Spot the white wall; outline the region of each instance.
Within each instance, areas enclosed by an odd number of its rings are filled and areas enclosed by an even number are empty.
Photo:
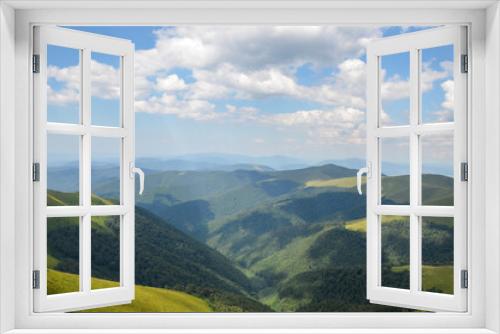
[[[486,327],[496,332],[500,332],[500,275],[499,271],[500,255],[500,143],[500,26],[500,6],[496,4],[488,8],[486,24],[486,92],[486,155],[487,159],[486,170],[486,203],[485,216],[487,224],[486,243],[486,254],[497,254],[490,257],[486,265],[486,286],[495,287],[486,292]]]
[[[14,75],[14,64],[15,60],[14,47],[14,28],[15,14],[12,8],[0,2],[0,68],[4,71],[10,71],[7,75],[2,74],[0,78],[0,199],[0,252],[1,256],[0,271],[2,278],[0,282],[0,308],[2,309],[0,321],[0,334],[14,327],[14,238],[12,226],[14,219],[14,165],[15,161],[14,124],[14,83],[9,81]]]

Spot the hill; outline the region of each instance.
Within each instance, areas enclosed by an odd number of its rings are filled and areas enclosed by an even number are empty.
[[[138,205],[146,210],[138,210],[137,220],[155,221],[154,228],[149,228],[147,223],[141,224],[158,236],[149,236],[147,248],[156,245],[150,255],[160,270],[145,261],[145,265],[138,263],[138,275],[142,271],[144,284],[181,290],[204,298],[210,295],[212,306],[217,291],[223,286],[224,302],[220,303],[220,309],[232,310],[231,306],[244,304],[246,310],[263,307],[256,299],[278,311],[380,311],[389,310],[368,303],[365,292],[366,240],[366,198],[358,195],[355,186],[355,170],[329,164],[320,166],[289,170],[179,171],[157,172],[147,175],[145,195],[138,197]],[[450,246],[453,242],[453,225],[434,218],[423,231],[423,254],[426,266],[424,288],[436,291],[448,292],[449,267],[453,260]],[[214,262],[221,266],[221,275],[212,275],[219,270],[217,266],[210,266],[208,286],[195,278],[204,275],[207,261],[202,261],[199,273],[196,266],[185,276],[183,272],[168,279],[161,275],[163,271],[176,272],[175,263],[185,261],[179,257],[181,247],[164,251],[161,240],[167,236],[155,232],[158,224],[165,224],[166,228],[184,232],[183,236],[197,239],[201,245],[225,258]],[[403,266],[408,263],[408,237],[402,217],[384,217],[383,245],[392,245],[383,249],[384,266],[383,270],[384,282],[403,287],[408,285],[407,269]],[[452,179],[442,175],[423,174],[423,193],[427,204],[440,205],[452,203]],[[384,176],[384,204],[398,204],[407,202],[409,193],[408,176]],[[97,188],[100,195],[109,193],[109,186],[104,182]],[[192,254],[188,252],[188,260],[206,249],[196,247]],[[357,281],[351,285],[340,282],[351,276]],[[161,264],[163,255],[175,261]],[[330,294],[328,298],[321,295],[322,288]],[[230,265],[234,271],[234,265],[241,269],[236,272],[229,270]],[[177,287],[175,282],[191,282]],[[164,219],[148,217],[151,213]],[[233,292],[238,300],[228,297]]]
[[[251,296],[252,292],[250,280],[226,258],[216,251],[193,239],[144,209],[136,208],[136,284],[154,287],[175,289],[200,296],[212,302],[220,308],[240,307],[242,311],[268,311],[269,309],[256,301]],[[92,272],[94,277],[115,281],[118,280],[118,264],[119,238],[118,221],[112,218],[106,219],[94,216],[92,227],[93,252]],[[75,248],[67,245],[78,245],[78,220],[76,224],[68,218],[57,218],[49,224],[48,233],[49,268],[70,273],[78,273],[78,253]],[[60,201],[69,200],[77,194],[63,194],[50,191],[48,195]],[[94,196],[92,201],[98,201],[99,197]],[[104,257],[97,256],[105,253]]]
[[[150,313],[159,312],[211,312],[213,311],[209,304],[204,300],[192,295],[182,292],[169,289],[154,288],[138,285],[135,286],[135,298],[130,304],[97,308],[90,310],[82,311],[85,312],[128,312],[132,313],[139,312],[146,312]],[[56,294],[68,291],[74,291],[78,289],[78,276],[73,274],[65,273],[54,270],[49,270],[47,286],[49,294]],[[92,286],[96,288],[107,288],[115,286],[115,282],[96,278],[92,278]]]

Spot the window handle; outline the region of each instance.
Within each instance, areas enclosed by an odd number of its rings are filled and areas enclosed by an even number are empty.
[[[138,174],[139,178],[140,189],[139,190],[139,195],[142,195],[144,190],[144,185],[145,175],[142,169],[135,167],[134,163],[132,161],[130,164],[130,177],[133,178],[134,178],[135,174]]]
[[[367,175],[367,178],[371,177],[371,164],[372,163],[368,162],[366,167],[360,168],[357,173],[357,189],[359,194],[362,195],[362,175],[365,174]]]

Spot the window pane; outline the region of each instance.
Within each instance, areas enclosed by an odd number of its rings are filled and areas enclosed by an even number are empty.
[[[47,45],[47,121],[51,122],[70,123],[80,123],[80,89],[81,83],[80,54],[80,50],[51,45]]]
[[[120,57],[116,56],[92,52],[91,59],[91,90],[92,94],[91,103],[91,116],[93,125],[110,126],[119,127],[121,124],[121,82]]]
[[[453,65],[454,60],[453,49],[453,45],[448,45],[421,50],[421,78],[420,82],[421,98],[421,123],[442,122],[448,122],[453,121],[454,97],[454,88]]]
[[[79,291],[79,241],[80,217],[57,217],[57,218],[47,218],[47,295],[75,292]]]
[[[424,135],[420,136],[422,160],[422,205],[454,206],[454,200],[453,155],[453,133],[441,134]]]
[[[94,216],[92,219],[91,240],[92,244],[91,249],[91,272],[92,278],[91,289],[99,289],[120,286],[120,216]]]
[[[409,125],[410,100],[409,75],[410,61],[409,52],[402,53],[382,56],[380,58],[380,74],[381,78],[380,91],[380,126],[395,125]]]
[[[410,219],[406,216],[381,216],[380,220],[381,226],[381,232],[382,248],[381,252],[382,262],[382,286],[404,289],[409,289],[409,272],[410,264],[409,259],[410,243],[409,239],[410,225]]]
[[[453,294],[453,267],[454,225],[453,218],[449,217],[422,217],[422,290],[425,291],[449,294]]]
[[[381,170],[381,199],[380,203],[384,205],[409,205],[410,184],[409,179],[410,168],[409,161],[409,137],[403,137],[399,138],[380,138]]]
[[[93,137],[92,140],[92,201],[92,205],[113,205],[120,204],[120,172],[121,150],[122,138],[111,138]]]
[[[80,172],[80,148],[81,136],[69,135],[49,134],[47,137],[47,206],[57,206],[80,205],[79,196]]]

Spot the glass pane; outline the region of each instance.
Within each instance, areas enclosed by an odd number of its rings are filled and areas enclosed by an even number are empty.
[[[381,170],[381,199],[380,203],[384,205],[409,205],[410,184],[409,177],[410,170],[409,159],[409,137],[401,137],[399,138],[380,138]]]
[[[410,99],[409,75],[410,61],[409,51],[402,53],[382,56],[380,58],[381,75],[380,92],[380,126],[395,125],[409,125]]]
[[[425,291],[449,294],[453,294],[453,269],[454,259],[453,254],[454,246],[454,225],[453,218],[449,217],[422,217],[422,290]]]
[[[410,227],[410,219],[406,216],[381,216],[381,233],[382,247],[381,251],[382,261],[382,286],[404,289],[409,289],[409,272],[410,264],[409,259],[410,243],[409,239]]]
[[[453,152],[453,133],[447,133],[445,134],[432,134],[420,136],[422,160],[422,205],[454,206]]]
[[[80,123],[80,94],[81,80],[80,57],[80,50],[51,45],[47,45],[47,121],[51,122],[68,123]]]
[[[91,241],[91,274],[92,276],[91,289],[100,289],[120,286],[120,216],[92,216]]]
[[[120,67],[121,57],[117,56],[92,52],[91,59],[91,90],[92,94],[91,101],[91,117],[93,125],[110,126],[118,127],[121,126],[121,80]]]
[[[79,194],[79,189],[80,177],[79,173],[80,167],[80,148],[81,136],[71,135],[47,134],[47,206],[59,206],[80,205]]]
[[[122,138],[114,138],[92,137],[92,171],[91,175],[92,183],[92,205],[113,205],[120,204],[120,172],[121,150]]]
[[[454,60],[453,45],[448,45],[421,50],[421,78],[420,82],[421,100],[421,121],[424,123],[439,122],[448,122],[453,121],[454,88],[453,65]]]
[[[57,217],[57,218],[47,218],[47,295],[75,292],[79,291],[79,241],[80,217]]]

